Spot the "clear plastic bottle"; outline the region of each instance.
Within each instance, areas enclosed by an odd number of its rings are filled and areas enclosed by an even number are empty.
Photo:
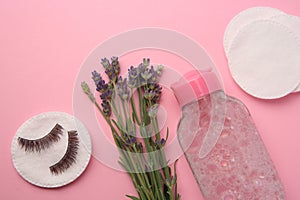
[[[258,132],[246,106],[240,101],[235,98],[227,96],[221,89],[219,82],[213,72],[205,72],[193,71],[185,75],[183,79],[172,85],[172,88],[182,108],[182,116],[177,131],[179,142],[183,150],[203,195],[204,199],[209,200],[233,200],[237,199],[246,200],[281,200],[285,197],[283,186],[273,163]]]

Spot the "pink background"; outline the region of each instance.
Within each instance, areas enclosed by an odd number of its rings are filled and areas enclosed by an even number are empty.
[[[133,28],[154,26],[176,30],[194,39],[206,49],[216,64],[224,82],[227,93],[240,99],[246,104],[251,113],[263,140],[274,162],[285,187],[287,195],[287,200],[296,200],[300,199],[299,187],[300,183],[300,138],[298,125],[300,117],[300,93],[287,96],[278,100],[265,101],[254,98],[243,92],[234,82],[230,75],[222,44],[223,35],[228,22],[240,11],[253,6],[269,6],[278,8],[290,14],[300,16],[300,2],[296,0],[237,0],[183,1],[171,0],[161,2],[157,0],[149,1],[138,0],[130,1],[116,1],[112,0],[102,1],[51,1],[30,0],[24,1],[0,1],[0,72],[1,76],[0,83],[2,94],[0,109],[1,132],[0,147],[0,199],[6,200],[25,199],[90,199],[125,199],[124,194],[136,194],[127,175],[109,168],[93,159],[84,173],[77,181],[65,187],[57,189],[44,189],[33,186],[24,181],[17,173],[13,167],[11,160],[10,149],[11,141],[18,127],[26,120],[32,116],[45,111],[61,111],[72,113],[72,95],[73,83],[84,59],[95,46],[111,36]],[[182,195],[183,200],[202,199],[200,192],[187,165],[186,161],[183,156],[179,161],[178,166],[179,191]]]

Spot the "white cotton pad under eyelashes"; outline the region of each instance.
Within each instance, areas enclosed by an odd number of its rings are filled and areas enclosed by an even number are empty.
[[[13,139],[11,149],[13,164],[20,176],[30,183],[40,187],[53,188],[65,185],[73,181],[80,176],[87,166],[89,162],[91,154],[91,140],[88,131],[80,121],[74,117],[66,113],[58,112],[48,112],[37,115],[31,118],[19,127]],[[38,139],[48,134],[57,123],[63,127],[64,129],[59,141],[53,143],[47,148],[38,152],[25,152],[25,148],[21,148],[18,142],[18,136],[27,139]],[[64,155],[66,151],[68,143],[68,134],[67,132],[72,130],[77,130],[79,141],[79,147],[77,151],[76,162],[62,173],[56,175],[51,173],[49,167],[59,161]]]
[[[225,53],[228,54],[228,51],[231,44],[234,38],[238,32],[239,32],[240,28],[249,23],[258,19],[267,19],[273,16],[278,15],[284,14],[285,13],[277,9],[269,7],[253,7],[255,8],[250,8],[245,10],[241,12],[232,19],[227,26],[224,34],[223,43]]]
[[[284,15],[277,15],[270,18],[271,19],[284,25],[291,29],[299,38],[300,36],[300,18],[296,16],[283,14]],[[299,84],[293,92],[299,92],[300,90],[300,78],[299,80]],[[300,66],[300,63],[299,64]]]
[[[234,79],[241,88],[249,94],[258,98],[267,99],[273,99],[282,97],[290,93],[298,86],[300,77],[300,40],[289,28],[277,22],[270,20],[256,20],[241,28],[232,43],[228,52],[228,58],[230,71]]]

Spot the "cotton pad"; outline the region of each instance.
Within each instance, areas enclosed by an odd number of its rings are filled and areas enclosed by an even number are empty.
[[[300,84],[299,84],[293,92],[300,92]]]
[[[300,18],[296,16],[291,15],[287,15],[285,14],[283,15],[279,15],[273,16],[269,19],[271,19],[282,24],[286,26],[290,29],[300,38]],[[300,90],[300,78],[299,80],[299,84],[293,92],[299,92]]]
[[[230,71],[234,79],[241,88],[249,94],[258,98],[267,99],[271,99],[283,97],[293,91],[298,86],[300,78],[300,43],[296,34],[286,26],[272,20],[256,20],[248,24],[241,28],[234,38],[228,52],[228,58]]]
[[[228,54],[228,51],[233,39],[239,31],[241,27],[253,21],[260,19],[268,19],[273,16],[280,15],[284,14],[285,13],[277,9],[269,7],[253,7],[255,8],[250,8],[245,10],[241,12],[233,18],[227,26],[224,34],[223,43],[224,49],[226,54]]]
[[[17,131],[13,139],[11,149],[13,165],[22,178],[34,185],[42,187],[51,188],[59,187],[67,184],[73,181],[80,176],[87,166],[89,162],[91,154],[91,142],[89,134],[87,130],[79,120],[69,114],[60,112],[46,112],[33,117],[26,121]],[[54,174],[50,171],[50,166],[53,166],[64,158],[70,146],[68,131],[77,131],[79,144],[77,151],[76,149],[75,162],[70,167],[65,169],[62,173]],[[51,143],[49,142],[50,145],[38,151],[28,151],[20,145],[19,138],[23,138],[27,140],[33,140],[37,141],[38,139],[43,138],[51,132],[56,125],[57,124],[63,128],[58,140]]]

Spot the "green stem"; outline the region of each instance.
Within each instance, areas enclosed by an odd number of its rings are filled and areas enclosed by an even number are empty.
[[[132,110],[133,116],[134,117],[136,121],[139,126],[141,125],[141,123],[137,115],[137,113],[134,101],[133,97],[130,98]]]
[[[143,115],[143,108],[142,110],[143,104],[143,98],[141,88],[140,87],[137,89],[138,91],[139,105],[140,117],[142,123]]]
[[[118,111],[116,107],[116,105],[114,101],[115,100],[111,100],[110,102],[109,100],[109,103],[111,106],[114,114],[117,118],[118,123],[120,127],[124,130],[125,130],[124,127],[124,122],[122,116]]]
[[[168,167],[165,166],[167,166],[166,155],[165,157],[165,152],[160,149],[159,150],[159,154],[162,159],[161,167],[163,167],[163,171],[166,179],[170,181],[171,181],[171,176],[170,171]],[[159,128],[158,123],[157,116],[153,117],[155,118],[151,118],[151,120],[155,133],[155,137],[157,141],[160,141],[161,140]],[[152,106],[152,102],[150,101],[148,101],[149,105]],[[162,146],[161,148],[163,148]]]
[[[152,104],[150,101],[149,105],[143,97],[142,88],[138,87],[139,112],[140,116],[138,116],[133,97],[130,98],[132,112],[132,116],[140,127],[140,132],[143,137],[146,151],[149,155],[147,157],[139,152],[134,144],[129,146],[125,145],[125,141],[120,137],[119,133],[132,131],[131,128],[136,129],[130,114],[130,109],[128,105],[126,106],[122,100],[120,103],[120,98],[117,93],[117,90],[114,82],[113,84],[117,102],[112,101],[111,106],[118,122],[113,121],[115,124],[112,123],[112,119],[103,112],[99,104],[92,98],[90,98],[111,128],[112,133],[115,143],[117,146],[120,153],[120,163],[122,166],[128,173],[138,193],[140,200],[165,200],[169,198],[173,200],[181,198],[177,193],[177,182],[172,183],[170,167],[167,166],[166,155],[161,146],[159,147],[158,152],[153,152],[158,148],[152,144],[154,144],[152,136],[150,138],[147,128],[150,122],[150,119],[147,112],[147,106]],[[161,139],[159,130],[157,117],[151,119],[152,125],[155,132],[155,139],[159,141]],[[144,165],[147,161],[151,163],[149,172],[144,172]],[[164,191],[163,183],[167,183],[167,190],[168,191]],[[162,166],[161,170],[155,168]],[[116,126],[118,130],[114,127]]]
[[[126,126],[125,124],[126,130],[127,133],[131,132],[131,121],[129,116],[128,118],[129,113],[126,108],[124,101],[121,102],[124,115]]]
[[[112,103],[115,107],[115,110],[120,112],[116,112],[118,113],[118,118],[119,116],[118,121],[119,123],[123,123],[122,124],[123,129],[125,126],[124,122],[122,117],[123,117],[122,115],[120,103],[122,101],[119,96],[118,94],[117,87],[115,82],[112,82],[114,91],[115,97],[112,101]],[[115,101],[117,102],[117,106],[119,107],[116,107]]]
[[[128,153],[126,152],[123,153],[129,158],[131,163],[132,163],[133,170],[134,170],[137,177],[137,178],[145,190],[147,190],[151,189],[151,185],[146,183],[148,182],[144,179],[147,179],[147,177],[145,177],[145,173],[140,173],[140,171],[141,170],[137,169],[136,163],[135,163],[131,152]],[[148,199],[154,199],[153,195],[152,193],[148,191],[149,192],[145,192],[146,195]]]

